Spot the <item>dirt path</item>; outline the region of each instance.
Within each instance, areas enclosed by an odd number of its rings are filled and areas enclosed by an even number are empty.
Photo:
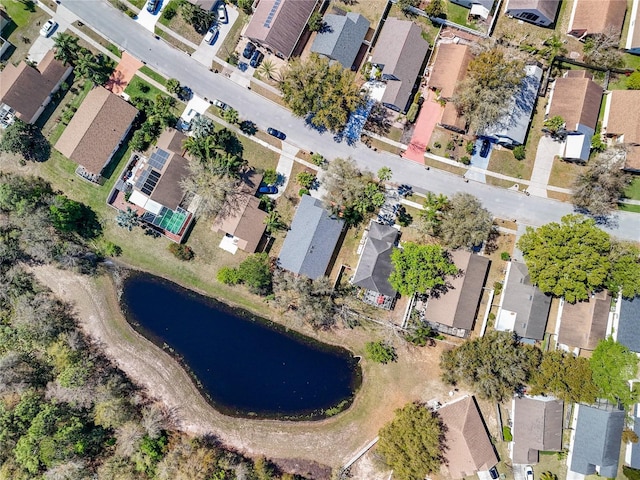
[[[249,454],[263,454],[271,458],[294,458],[316,462],[337,468],[378,434],[379,428],[391,418],[394,410],[411,401],[446,397],[446,388],[438,381],[439,371],[437,366],[442,347],[423,349],[400,350],[400,361],[391,365],[363,365],[364,382],[353,406],[345,412],[333,418],[315,422],[295,422],[239,419],[222,415],[211,407],[199,393],[184,370],[170,356],[135,332],[126,321],[119,308],[116,289],[111,279],[105,276],[92,278],[46,266],[33,269],[34,274],[61,298],[73,305],[82,328],[103,345],[105,351],[132,380],[147,389],[150,395],[159,399],[176,412],[180,429],[197,434],[213,434],[226,444]],[[357,329],[342,332],[338,335],[361,336],[371,339],[372,333]]]

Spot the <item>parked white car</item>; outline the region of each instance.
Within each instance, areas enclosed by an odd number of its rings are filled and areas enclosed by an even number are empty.
[[[534,475],[533,468],[529,465],[527,465],[524,470],[525,470],[525,476],[526,480],[534,480]]]
[[[47,37],[54,31],[58,24],[54,21],[50,19],[45,22],[45,23],[40,30],[40,35],[46,38]]]
[[[219,25],[215,22],[209,29],[206,34],[204,38],[204,41],[208,44],[213,44],[217,36],[219,29]]]
[[[228,19],[224,1],[223,1],[218,4],[217,10],[217,14],[218,20],[221,23],[227,23]]]

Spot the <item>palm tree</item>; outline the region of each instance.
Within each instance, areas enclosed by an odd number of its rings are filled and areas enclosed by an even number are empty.
[[[558,480],[558,479],[557,475],[548,471],[543,473],[542,473],[540,477],[540,480]]]
[[[566,54],[567,50],[565,46],[565,43],[559,35],[555,34],[550,37],[544,41],[544,47],[541,51],[543,57],[553,62],[556,56]]]
[[[61,61],[66,65],[74,65],[80,50],[78,43],[79,38],[67,33],[61,32],[54,38],[54,58]]]
[[[210,135],[215,131],[215,127],[211,119],[204,115],[198,115],[192,120],[191,125],[192,132],[194,137],[200,138],[205,137]]]
[[[119,211],[116,217],[116,221],[118,225],[123,228],[126,228],[130,231],[139,224],[139,218],[137,212],[131,209],[132,208],[128,206],[126,211]]]
[[[228,108],[230,109],[225,110],[223,114],[223,116],[224,120],[231,124],[237,124],[239,120],[239,116],[238,111],[232,108]]]
[[[273,61],[267,59],[263,61],[258,70],[258,74],[261,76],[266,76],[270,79],[273,79],[273,74],[275,73],[275,69],[276,67]]]
[[[275,232],[276,230],[280,230],[286,228],[286,224],[282,220],[277,210],[272,209],[268,214],[264,221],[266,228],[267,233],[271,234]]]
[[[109,74],[106,67],[103,62],[102,57],[96,57],[88,50],[83,49],[79,53],[76,59],[76,63],[75,70],[78,75],[92,82],[96,85],[104,84],[108,79]]]

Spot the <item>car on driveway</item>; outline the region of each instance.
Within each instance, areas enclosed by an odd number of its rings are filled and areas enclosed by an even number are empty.
[[[278,193],[278,188],[275,186],[262,186],[258,188],[258,193],[263,194],[274,194]]]
[[[486,140],[483,140],[480,152],[480,157],[485,158],[488,156],[491,147],[491,143],[490,141],[485,139]]]
[[[256,68],[259,66],[262,61],[264,57],[264,54],[258,50],[255,50],[251,58],[250,63],[251,67]]]
[[[40,34],[41,36],[46,37],[50,36],[53,31],[54,31],[58,24],[54,21],[50,19],[45,22],[45,23],[40,30]]]
[[[220,100],[214,99],[212,102],[213,105],[219,108],[224,111],[224,110],[228,110],[230,107],[230,106]]]
[[[286,136],[284,133],[276,129],[270,127],[267,129],[267,133],[281,140],[285,140]]]
[[[155,15],[161,3],[161,0],[149,0],[147,6],[147,11],[152,14]]]
[[[242,54],[244,58],[249,59],[251,58],[256,49],[256,46],[251,42],[247,42]]]
[[[219,25],[218,23],[214,23],[208,30],[204,37],[204,42],[208,44],[213,44],[216,38],[219,31]]]
[[[529,465],[527,465],[524,470],[525,470],[525,479],[528,480],[534,480],[534,475],[533,468]]]
[[[217,14],[218,20],[221,23],[227,23],[228,19],[224,1],[223,1],[218,4],[217,10]]]

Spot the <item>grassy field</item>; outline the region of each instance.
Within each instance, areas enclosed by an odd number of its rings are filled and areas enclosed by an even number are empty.
[[[166,97],[169,95],[135,75],[125,90],[125,93],[133,97],[143,97],[154,101],[158,94]],[[174,115],[179,116],[182,114],[186,105],[184,102],[175,99],[175,105],[173,111]]]
[[[88,26],[84,24],[80,25],[79,21],[74,22],[74,27],[78,28],[81,31],[86,35],[101,45],[106,48],[112,53],[118,57],[122,56],[121,50],[103,37],[94,30]]]
[[[36,7],[34,3],[30,2],[23,2],[16,0],[0,0],[0,4],[4,7],[13,21],[7,26],[3,32],[3,37],[13,45],[5,53],[3,59],[7,59],[11,62],[16,65],[21,61],[27,58],[28,53],[33,43],[38,39],[41,26],[49,17],[45,12]]]
[[[640,177],[634,176],[632,182],[629,187],[624,191],[625,198],[636,200],[640,200]]]
[[[195,50],[181,41],[168,34],[159,28],[155,26],[155,34],[160,37],[164,40],[169,44],[187,53],[192,54]]]
[[[146,75],[164,86],[166,86],[167,79],[163,76],[145,65],[143,65],[138,71]]]
[[[161,14],[159,22],[184,38],[196,44],[201,44],[204,35],[197,32],[192,25],[186,22],[180,11],[180,7],[178,7],[176,15],[169,20]],[[170,0],[170,4],[181,3],[176,0]]]
[[[553,164],[549,180],[549,184],[555,186],[565,188],[571,188],[579,173],[583,171],[585,167],[576,163],[564,161],[558,158],[554,158]]]
[[[371,23],[371,28],[375,29],[382,16],[388,0],[363,0],[357,1],[352,4],[338,0],[332,0],[327,11],[330,13],[333,7],[335,7],[350,12],[359,13],[368,19]]]

